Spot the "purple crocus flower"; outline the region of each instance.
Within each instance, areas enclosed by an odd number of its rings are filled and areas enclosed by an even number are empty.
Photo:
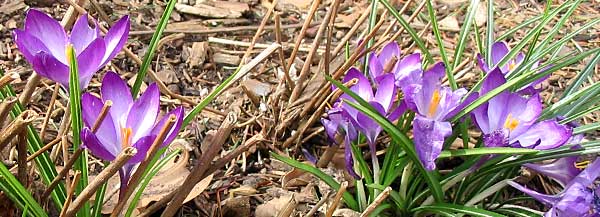
[[[14,40],[23,55],[37,73],[68,88],[69,78],[69,62],[66,55],[66,46],[71,45],[74,47],[77,60],[81,88],[87,87],[94,73],[108,63],[120,51],[127,41],[130,25],[128,16],[125,16],[115,23],[103,38],[99,30],[98,23],[94,20],[95,25],[92,29],[88,23],[87,14],[80,17],[74,25],[69,36],[58,21],[44,13],[34,9],[30,9],[26,16],[23,30],[17,29],[13,32]]]
[[[159,113],[159,91],[156,84],[151,84],[139,98],[134,101],[129,88],[125,82],[115,72],[109,72],[104,76],[101,88],[102,99],[88,93],[82,95],[82,115],[85,126],[81,133],[83,144],[93,155],[104,160],[113,161],[123,148],[131,146],[137,148],[137,154],[131,158],[119,172],[121,180],[121,194],[126,187],[130,176],[135,166],[145,158],[149,149],[171,114],[176,116],[176,122],[165,137],[162,147],[170,144],[176,137],[182,124],[184,111],[182,107],[178,107],[165,115],[161,120],[157,122],[157,117]],[[104,104],[112,101],[112,106],[95,134],[90,129],[98,117]]]
[[[553,217],[557,216],[564,217],[583,217],[600,216],[600,188],[594,185],[595,180],[600,174],[600,159],[597,159],[586,168],[576,176],[570,179],[563,191],[555,195],[549,195],[540,193],[525,187],[513,181],[509,181],[508,184],[529,195],[540,202],[552,207],[544,216],[549,217]]]
[[[405,99],[409,104],[414,104],[414,109],[417,114],[413,122],[413,127],[414,141],[417,153],[426,170],[432,170],[436,168],[435,161],[441,152],[444,140],[447,137],[452,133],[452,125],[447,120],[473,98],[471,97],[461,104],[461,100],[468,91],[463,88],[453,91],[449,87],[441,85],[441,80],[445,74],[445,67],[443,63],[437,63],[430,69],[413,78],[412,84],[409,85],[404,89]]]
[[[338,134],[343,136],[344,140],[345,162],[346,169],[350,175],[358,179],[361,177],[354,171],[354,163],[352,155],[351,143],[357,139],[358,134],[356,129],[350,120],[350,117],[346,111],[341,108],[340,103],[342,102],[337,102],[332,109],[327,110],[327,118],[322,118],[321,120],[329,139],[334,143],[332,144],[341,145],[336,137]]]
[[[378,55],[374,52],[372,52],[369,57],[369,72],[373,81],[380,82],[382,76],[388,73],[394,74],[397,87],[402,87],[405,79],[413,73],[421,73],[422,69],[421,62],[421,58],[419,53],[412,54],[400,59],[401,52],[398,44],[394,40],[385,45]]]
[[[510,75],[517,67],[523,63],[525,56],[522,52],[519,52],[514,59],[508,60],[504,65],[498,66],[500,62],[510,51],[510,49],[506,42],[497,42],[492,45],[491,50],[491,62],[492,66],[487,65],[486,60],[479,53],[477,56],[479,66],[483,72],[488,73],[495,69],[494,66],[499,69],[502,74],[506,76]],[[522,94],[531,95],[539,93],[540,89],[535,89],[535,86],[540,83],[547,79],[550,76],[548,75],[537,80],[518,90]],[[535,62],[530,68],[534,69],[538,68],[540,62]]]
[[[478,126],[483,133],[483,140],[485,145],[489,147],[503,147],[508,146],[538,149],[551,149],[565,144],[571,136],[572,130],[570,127],[560,124],[555,120],[548,120],[538,121],[542,110],[542,105],[538,93],[528,97],[523,96],[518,93],[512,93],[507,90],[494,97],[484,104],[477,108],[472,112],[472,116]],[[506,82],[504,77],[498,68],[491,71],[486,79],[483,83],[480,95],[484,94]]]

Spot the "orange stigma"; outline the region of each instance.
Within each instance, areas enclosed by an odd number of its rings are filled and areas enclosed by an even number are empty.
[[[132,134],[132,129],[130,128],[122,128],[122,147],[123,149],[128,147],[131,146],[130,141]]]
[[[433,93],[431,97],[431,100],[429,106],[428,115],[429,117],[433,117],[435,114],[438,108],[441,98],[438,88]]]
[[[509,70],[510,71],[511,71],[516,67],[516,63],[513,61],[511,61],[508,66]]]
[[[512,114],[509,114],[503,126],[511,131],[512,131],[519,125],[519,121],[513,118],[512,119]]]

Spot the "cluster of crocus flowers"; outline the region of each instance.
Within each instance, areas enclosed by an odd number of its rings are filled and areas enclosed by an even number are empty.
[[[600,175],[600,158],[589,164],[582,172],[577,165],[577,157],[566,157],[568,158],[558,159],[553,163],[545,165],[541,165],[531,164],[526,166],[558,181],[564,188],[560,193],[553,195],[543,194],[525,187],[513,181],[509,181],[508,184],[521,191],[529,195],[538,201],[546,205],[551,206],[551,209],[546,212],[543,216],[550,217],[558,216],[565,217],[588,217],[600,215],[600,189],[595,182],[596,178]]]
[[[87,14],[80,17],[75,23],[69,35],[65,31],[58,21],[44,13],[34,9],[29,9],[24,22],[24,30],[17,29],[13,31],[14,40],[24,57],[32,66],[35,71],[40,75],[56,82],[60,83],[63,87],[68,88],[69,80],[69,62],[66,55],[67,50],[67,46],[74,46],[77,62],[81,88],[86,88],[94,74],[96,72],[114,58],[126,43],[130,26],[129,17],[125,16],[116,22],[108,31],[104,37],[100,34],[98,23],[94,20],[95,26],[90,28]]]
[[[126,188],[129,179],[136,165],[145,159],[148,151],[170,115],[175,115],[176,121],[168,132],[161,146],[166,146],[174,140],[181,127],[184,113],[182,107],[178,107],[165,115],[161,120],[157,121],[160,110],[159,100],[160,94],[156,84],[151,84],[139,98],[134,101],[129,88],[126,83],[115,72],[108,72],[103,79],[101,89],[101,99],[89,93],[85,93],[82,97],[82,115],[85,126],[81,133],[83,144],[95,157],[112,162],[124,148],[133,147],[137,149],[137,154],[131,158],[119,172],[121,183],[121,191]],[[94,134],[90,129],[98,118],[105,103],[112,103],[110,109]]]

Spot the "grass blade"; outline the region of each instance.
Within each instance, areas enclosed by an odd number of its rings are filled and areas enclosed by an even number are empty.
[[[502,217],[506,215],[504,215],[482,209],[454,204],[439,203],[434,205],[422,206],[412,210],[416,212],[421,211],[429,211],[427,212],[436,211],[441,211],[454,213],[458,213],[467,214],[468,216],[491,217]]]
[[[474,19],[479,2],[479,0],[471,0],[465,19],[460,31],[459,35],[459,39],[456,45],[454,56],[453,63],[448,71],[453,71],[460,63],[463,56],[463,52],[467,44],[467,40],[472,23]]]
[[[145,55],[141,66],[138,72],[136,77],[135,82],[131,90],[133,98],[137,98],[142,82],[146,75],[148,69],[151,63],[159,41],[167,25],[168,21],[175,6],[176,0],[169,0],[169,1],[165,10],[163,13],[150,42],[148,49]]]
[[[448,150],[442,151],[438,158],[444,158],[464,156],[480,155],[495,154],[502,154],[517,155],[531,154],[539,152],[539,150],[532,149],[526,148],[521,148],[499,147],[484,147],[482,148],[459,149],[457,150]]]
[[[23,210],[27,210],[32,213],[33,216],[38,216],[43,217],[47,215],[42,207],[37,202],[28,191],[11,173],[4,164],[0,163],[0,186],[2,187],[2,191],[14,201],[15,205],[19,206]]]
[[[308,164],[302,163],[293,159],[279,155],[275,153],[271,152],[272,157],[285,163],[298,169],[303,170],[312,174],[316,176],[323,181],[328,185],[333,188],[337,190],[340,188],[340,184],[337,182],[330,176],[326,174],[320,170]],[[354,210],[358,210],[358,203],[349,192],[344,192],[343,199],[346,204],[350,209]]]
[[[431,0],[427,0],[426,3],[427,8],[429,13],[430,20],[432,24],[433,30],[440,52],[440,54],[445,65],[448,66],[450,65],[445,49],[443,41],[435,13],[435,11],[432,5]],[[448,81],[452,89],[454,90],[458,88],[453,74],[453,70],[448,67],[445,67],[447,78],[448,76]]]

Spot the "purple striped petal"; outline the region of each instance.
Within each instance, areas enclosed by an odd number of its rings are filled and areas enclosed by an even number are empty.
[[[168,133],[163,142],[162,147],[169,145],[176,137],[180,130],[182,125],[184,114],[184,110],[182,106],[176,108],[162,117],[162,118],[156,125],[151,132],[150,135],[158,135],[162,129],[171,114],[176,116],[176,121],[168,132]]]
[[[369,117],[361,112],[359,112],[356,117],[354,117],[359,127],[359,130],[364,134],[366,138],[368,143],[373,146],[375,143],[378,136],[382,130],[381,126],[374,120]],[[372,101],[368,103],[380,114],[386,116],[385,111],[383,107],[377,102]]]
[[[508,181],[508,184],[513,187],[527,194],[532,197],[538,201],[547,205],[551,205],[557,203],[560,199],[558,196],[552,195],[541,194],[541,193],[535,191],[525,187],[513,181]]]
[[[407,56],[402,59],[396,64],[396,68],[393,70],[394,72],[397,83],[397,86],[401,87],[407,84],[411,84],[416,81],[416,77],[420,76],[422,72],[421,57],[420,53],[416,53]]]
[[[491,53],[492,61],[491,61],[493,65],[497,65],[504,56],[506,56],[509,52],[510,51],[506,42],[497,42],[493,44],[491,48]]]
[[[360,176],[355,172],[354,168],[353,153],[352,155],[351,145],[352,141],[356,139],[357,135],[356,136],[356,131],[352,125],[348,124],[347,123],[344,127],[344,131],[346,132],[346,136],[344,138],[345,148],[344,146],[345,152],[345,163],[346,169],[350,175],[356,179],[360,179]]]
[[[45,52],[50,53],[49,49],[43,44],[43,42],[36,37],[32,35],[28,32],[17,29],[13,30],[13,37],[16,44],[18,48],[25,58],[25,59],[31,63],[35,62],[35,55],[41,51]]]
[[[384,74],[383,69],[384,71],[384,66],[380,61],[380,60],[374,52],[371,52],[369,55],[369,62],[368,66],[369,68],[369,72],[372,81],[376,81],[378,78],[380,76]]]
[[[415,147],[420,160],[427,170],[434,170],[436,166],[435,162],[442,150],[444,139],[452,133],[452,125],[448,122],[443,122],[430,119],[417,115],[413,122],[413,130]]]
[[[142,137],[148,135],[152,129],[155,124],[156,120],[159,110],[159,91],[157,85],[153,83],[146,90],[132,105],[127,118],[126,127],[133,129],[133,134],[132,141],[136,141]]]
[[[71,32],[70,41],[73,45],[77,53],[83,52],[82,51],[95,40],[100,37],[100,32],[98,26],[97,20],[94,20],[94,28],[90,27],[87,17],[88,17],[88,14],[84,14],[78,18],[73,27]],[[104,52],[101,52],[102,57],[104,54]]]
[[[398,44],[394,41],[387,43],[382,49],[378,56],[379,59],[382,65],[383,66],[384,66],[395,57],[395,58],[399,58],[400,56],[400,49]]]
[[[101,38],[97,38],[87,47],[81,52],[77,58],[79,74],[80,84],[80,88],[82,89],[86,88],[96,71],[98,71],[100,62],[102,60],[102,56],[105,50],[104,40]]]
[[[371,84],[368,78],[366,78],[357,68],[351,67],[348,71],[345,77],[344,78],[343,82],[346,83],[352,80],[352,79],[356,79],[358,82],[349,89],[353,91],[353,92],[357,94],[362,98],[367,101],[370,101],[373,97],[373,92]],[[347,99],[354,101],[351,97],[347,96]]]
[[[63,28],[60,23],[51,17],[44,13],[35,9],[29,9],[25,19],[24,30],[42,41],[52,54],[54,56],[62,63],[67,63],[67,60],[65,52],[68,38]]]
[[[375,94],[374,100],[383,106],[385,112],[388,112],[391,108],[396,97],[396,90],[394,76],[393,74],[387,74],[382,76],[378,84],[377,91]],[[385,115],[385,113],[382,114]]]
[[[129,16],[124,16],[113,25],[109,30],[104,38],[106,45],[106,52],[103,58],[101,65],[102,67],[106,64],[119,53],[127,41],[128,36],[130,28]]]
[[[136,141],[132,146],[133,147],[137,149],[137,153],[127,162],[130,164],[138,163],[144,160],[147,156],[148,151],[152,144],[156,138],[156,136],[154,135],[148,135],[150,136],[145,136]]]
[[[111,100],[113,104],[111,108],[111,112],[114,116],[116,122],[115,123],[120,125],[125,123],[128,112],[133,102],[130,89],[124,81],[114,72],[108,71],[104,77],[102,83],[101,89],[102,97],[104,101]]]
[[[98,139],[96,135],[92,133],[90,129],[86,127],[81,131],[82,147],[83,147],[87,149],[95,156],[99,158],[104,160],[111,161],[115,159],[119,152],[114,152],[114,150],[111,150],[110,146],[104,144]]]
[[[49,79],[59,83],[64,87],[68,89],[69,83],[69,67],[57,59],[51,54],[44,51],[39,51],[35,56],[34,61],[30,64],[32,64],[33,69],[41,75]]]
[[[580,173],[580,170],[575,167],[578,157],[575,156],[571,157],[566,157],[558,159],[551,163],[543,164],[535,164],[529,163],[522,165],[544,175],[552,178],[556,180],[560,184],[564,187]]]
[[[120,148],[121,141],[119,142],[117,133],[118,133],[117,129],[113,123],[112,118],[111,112],[109,112],[102,122],[97,130],[96,134],[101,142],[103,144],[113,146],[107,148],[116,154]],[[88,93],[84,93],[81,99],[82,109],[82,118],[86,127],[92,128],[94,124],[99,116],[104,104],[99,98]]]
[[[564,144],[568,141],[571,136],[572,132],[571,128],[559,124],[553,120],[547,120],[538,123],[534,125],[525,132],[513,140],[518,141],[521,147],[534,148],[540,150],[552,149],[560,146]]]

